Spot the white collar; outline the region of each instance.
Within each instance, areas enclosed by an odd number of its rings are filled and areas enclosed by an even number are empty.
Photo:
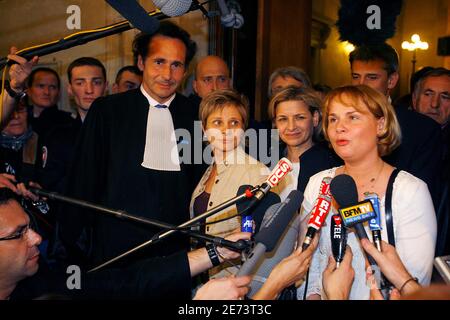
[[[142,93],[147,99],[149,103],[150,106],[163,105],[167,106],[169,109],[171,102],[175,99],[176,93],[175,93],[167,100],[163,103],[161,103],[152,98],[145,90],[143,87],[143,85],[141,83],[140,89]]]

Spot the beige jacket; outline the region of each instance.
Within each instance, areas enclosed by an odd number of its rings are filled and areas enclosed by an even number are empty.
[[[230,153],[223,162],[217,164],[217,174],[215,183],[213,185],[209,201],[207,208],[208,210],[236,196],[237,191],[241,185],[258,185],[264,182],[270,172],[266,166],[247,154],[239,147]],[[207,225],[205,229],[207,234],[221,237],[225,237],[241,226],[241,217],[237,217],[215,224]],[[211,173],[213,165],[210,165],[202,177],[202,178],[194,191],[191,199],[190,208],[191,217],[193,217],[193,205],[195,200],[205,189],[205,184]],[[235,204],[227,209],[207,218],[207,222],[211,222],[223,219],[237,214],[237,209]]]

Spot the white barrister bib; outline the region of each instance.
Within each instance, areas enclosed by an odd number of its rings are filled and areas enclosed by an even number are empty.
[[[141,85],[140,89],[143,94],[149,101],[149,109],[148,114],[145,147],[142,165],[143,167],[155,170],[164,171],[181,171],[176,138],[172,117],[169,108],[171,103],[175,97],[175,94],[168,100],[161,104],[159,103],[147,94]]]

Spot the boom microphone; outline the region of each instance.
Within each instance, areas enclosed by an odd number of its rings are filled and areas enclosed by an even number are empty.
[[[170,17],[173,17],[180,16],[188,12],[191,6],[192,2],[192,0],[153,0],[153,2],[157,8],[159,8],[161,12]]]
[[[303,200],[303,194],[297,190],[293,190],[284,201],[280,204],[278,209],[268,221],[265,225],[255,237],[255,241],[256,245],[248,257],[247,261],[243,264],[237,274],[236,276],[249,275],[260,260],[265,252],[271,252],[275,247],[284,231],[294,215],[298,210]]]
[[[126,19],[136,28],[145,33],[153,34],[158,28],[159,26],[159,21],[153,17],[149,16],[145,10],[137,1],[121,0],[106,0],[106,2],[118,12]]]

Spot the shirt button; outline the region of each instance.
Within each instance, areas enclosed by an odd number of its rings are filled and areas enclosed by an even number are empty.
[[[215,183],[216,184],[220,181],[218,180],[216,180]]]
[[[209,202],[209,206],[212,206],[213,204],[213,202]]]

